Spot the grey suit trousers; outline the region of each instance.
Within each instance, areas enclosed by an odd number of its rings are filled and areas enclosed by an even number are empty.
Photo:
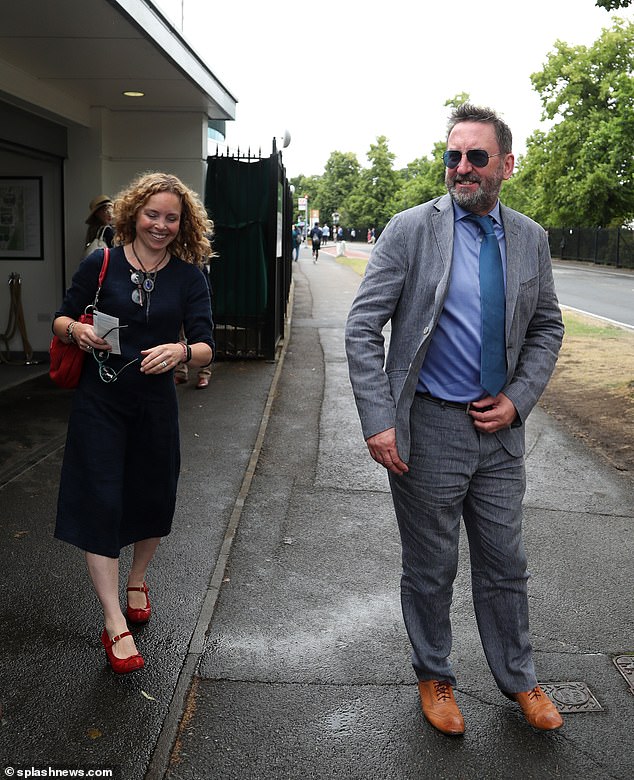
[[[390,473],[390,483],[402,544],[401,602],[405,624],[413,648],[412,662],[419,680],[446,680],[455,686],[456,682],[449,658],[452,644],[450,613],[454,580],[457,572],[460,519],[462,515],[469,542],[473,602],[481,640],[489,666],[499,688],[507,694],[530,690],[537,685],[529,636],[527,584],[528,579],[527,562],[522,539],[522,502],[525,490],[524,458],[509,454],[494,434],[480,433],[474,428],[472,418],[462,410],[440,406],[417,396],[411,408],[411,452],[406,475],[396,476]]]

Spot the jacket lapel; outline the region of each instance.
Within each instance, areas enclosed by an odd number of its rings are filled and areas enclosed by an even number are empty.
[[[509,337],[519,290],[520,280],[521,257],[520,226],[513,214],[500,203],[500,212],[505,234],[506,248],[506,304],[505,327],[507,340]]]
[[[432,219],[431,223],[439,255],[445,269],[450,268],[453,251],[454,223],[454,211],[451,197],[447,194],[439,199],[434,205],[435,210],[432,214]]]

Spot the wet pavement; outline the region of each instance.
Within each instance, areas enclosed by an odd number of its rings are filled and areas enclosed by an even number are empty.
[[[295,265],[291,333],[277,363],[217,363],[209,390],[180,387],[183,466],[174,531],[161,547],[149,578],[155,615],[137,634],[147,669],[126,679],[112,676],[99,643],[100,617],[78,550],[51,539],[69,393],[46,386],[46,377],[0,393],[0,456],[14,451],[0,477],[0,618],[0,774],[6,766],[115,767],[118,778],[182,780],[316,778],[407,780],[415,778],[578,778],[624,780],[634,777],[634,694],[613,658],[634,654],[632,595],[634,588],[634,480],[595,455],[539,409],[529,417],[525,533],[530,568],[531,627],[539,682],[553,685],[560,705],[575,709],[559,733],[541,734],[528,727],[516,706],[498,692],[484,660],[472,611],[466,547],[462,549],[453,610],[456,697],[467,721],[465,738],[449,739],[434,730],[422,719],[399,602],[399,543],[385,473],[367,455],[348,382],[343,343],[344,320],[360,278],[323,251],[314,265],[306,248]],[[593,696],[601,710],[587,712]]]

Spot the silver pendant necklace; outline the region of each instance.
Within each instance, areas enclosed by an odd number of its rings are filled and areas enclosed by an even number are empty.
[[[140,266],[141,270],[135,269],[131,272],[131,281],[136,287],[133,291],[131,296],[134,303],[142,306],[145,299],[146,311],[146,323],[149,319],[149,315],[151,294],[155,287],[156,276],[160,267],[164,262],[168,252],[166,249],[161,259],[151,269],[146,269],[136,251],[133,240],[131,247],[135,258]]]

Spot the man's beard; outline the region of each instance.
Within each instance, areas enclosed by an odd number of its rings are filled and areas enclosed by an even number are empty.
[[[503,180],[502,171],[498,170],[493,178],[482,179],[473,172],[466,175],[457,174],[450,180],[448,171],[445,181],[449,193],[455,202],[464,209],[471,212],[489,212],[494,206],[497,201]],[[456,191],[456,183],[474,182],[480,185],[478,189],[472,192]]]

